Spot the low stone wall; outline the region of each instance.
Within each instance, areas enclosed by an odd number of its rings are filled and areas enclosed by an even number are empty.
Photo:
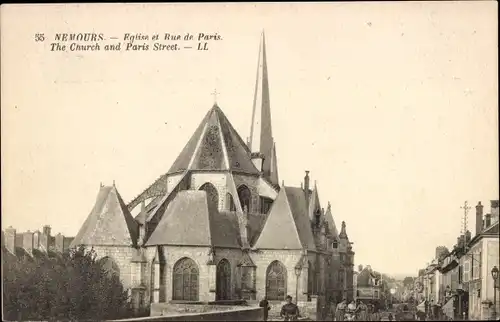
[[[150,316],[164,316],[176,314],[193,313],[202,313],[218,311],[227,311],[232,310],[236,307],[233,306],[203,303],[194,303],[155,303],[151,304]]]
[[[316,320],[318,315],[317,308],[317,298],[313,297],[310,301],[300,301],[296,304],[298,305],[301,317],[313,320]],[[282,306],[287,303],[284,301],[268,301],[271,308],[268,314],[270,320],[279,318]],[[249,305],[254,306],[259,306],[259,301],[247,301]]]
[[[263,309],[255,307],[231,307],[225,306],[226,310],[224,311],[201,312],[193,313],[170,313],[171,315],[155,316],[118,320],[114,320],[123,322],[128,321],[263,321]]]

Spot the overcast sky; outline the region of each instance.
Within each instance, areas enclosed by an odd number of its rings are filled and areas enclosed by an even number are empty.
[[[462,202],[468,200],[472,207],[481,200],[488,212],[490,199],[498,199],[498,163],[497,2],[474,2],[452,3],[351,3],[323,4],[89,5],[2,7],[1,25],[2,63],[2,226],[15,226],[19,231],[39,229],[49,223],[55,231],[74,236],[93,206],[100,185],[115,182],[126,203],[166,172],[212,104],[214,87],[219,93],[218,104],[244,139],[249,136],[260,32],[265,28],[273,128],[277,148],[280,181],[299,187],[306,169],[316,181],[324,208],[329,200],[338,226],[346,220],[349,238],[354,242],[355,262],[389,274],[414,274],[433,258],[436,245],[452,246],[461,230]],[[95,32],[122,38],[125,33],[219,33],[223,40],[209,43],[209,51],[181,50],[174,52],[49,52],[49,45],[56,32]],[[44,33],[48,40],[42,43],[33,41],[35,33]],[[474,208],[470,209],[468,225],[474,227]]]

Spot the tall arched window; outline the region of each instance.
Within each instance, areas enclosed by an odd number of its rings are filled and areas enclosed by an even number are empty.
[[[273,261],[267,268],[266,277],[266,296],[268,300],[285,300],[286,295],[287,279],[287,272],[285,266],[281,262],[277,261]]]
[[[227,193],[226,196],[226,209],[230,211],[236,211],[236,206],[235,208],[234,200],[231,194],[229,193]]]
[[[197,264],[193,260],[189,258],[182,258],[174,265],[173,274],[173,300],[198,301],[199,287],[199,272]]]
[[[244,210],[245,206],[250,214],[251,211],[251,206],[250,208],[251,202],[251,193],[249,189],[246,185],[241,185],[238,189],[237,191],[240,202],[243,211]]]
[[[115,277],[119,278],[120,274],[120,270],[117,264],[112,258],[108,257],[105,257],[100,260],[100,264],[103,269],[107,275],[107,277],[111,278]]]
[[[213,207],[213,209],[218,209],[219,200],[219,196],[217,190],[213,184],[207,182],[201,186],[199,190],[203,190],[206,191],[207,195],[207,200],[209,207]]]
[[[216,289],[216,300],[230,300],[231,278],[231,270],[230,263],[226,259],[222,259],[217,266]]]

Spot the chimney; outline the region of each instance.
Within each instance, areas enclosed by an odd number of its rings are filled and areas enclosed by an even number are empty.
[[[485,217],[485,227],[484,227],[485,229],[490,227],[491,225],[491,214],[486,214]]]
[[[499,221],[499,200],[491,200],[491,224],[493,224]]]
[[[23,248],[29,253],[31,253],[33,249],[34,243],[34,235],[32,232],[28,231],[23,234]]]
[[[47,236],[48,237],[52,236],[51,235],[51,227],[49,225],[45,225],[44,227],[43,225],[43,234]]]
[[[40,235],[41,235],[40,231],[36,230],[38,231],[34,232],[33,237],[33,248],[35,249],[39,249],[40,241]]]
[[[466,236],[466,241],[468,244],[471,240],[471,232],[468,230],[467,229]]]
[[[12,253],[13,254],[15,254],[15,250],[16,244],[15,246],[16,234],[16,229],[11,226],[5,230],[5,235],[4,233],[5,239],[5,243],[6,249]]]
[[[55,248],[57,252],[62,253],[64,252],[64,236],[60,233],[58,233],[55,237]]]
[[[476,229],[475,234],[477,235],[481,233],[483,229],[483,206],[480,201],[479,201],[477,205],[476,206]]]

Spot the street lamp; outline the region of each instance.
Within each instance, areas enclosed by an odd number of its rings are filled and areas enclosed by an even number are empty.
[[[302,267],[298,266],[295,267],[296,283],[296,302],[298,305],[298,288],[299,278],[301,274]]]
[[[494,283],[493,282],[494,292],[494,297],[493,316],[493,320],[496,320],[496,313],[497,315],[496,308],[497,304],[496,299],[497,279],[498,279],[499,270],[497,266],[494,266],[491,271],[492,276]]]

